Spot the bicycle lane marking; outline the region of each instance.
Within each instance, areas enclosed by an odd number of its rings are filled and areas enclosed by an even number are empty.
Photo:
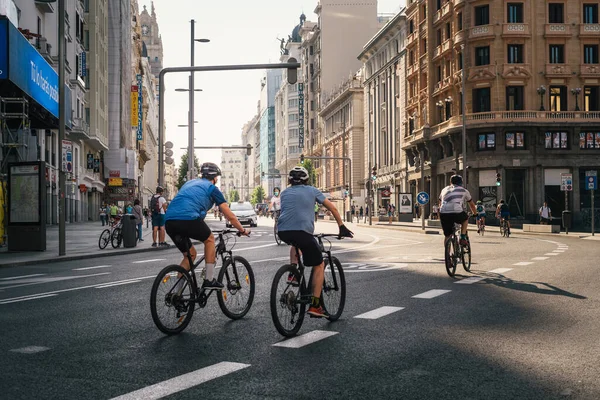
[[[297,349],[308,345],[327,338],[336,335],[340,332],[330,331],[315,330],[293,338],[283,340],[272,345],[276,347],[290,348]]]
[[[11,286],[2,287],[2,289],[9,289],[41,284],[50,283],[60,282],[69,280],[85,278],[92,277],[101,276],[110,274],[110,272],[105,272],[103,273],[99,273],[87,275],[74,276],[70,276],[50,278],[50,277],[46,278],[36,279],[32,282],[28,280],[20,283],[16,282],[2,282],[5,284],[12,283],[16,283]]]
[[[405,307],[384,306],[379,308],[378,308],[368,312],[354,316],[354,318],[364,319],[368,319],[372,320],[380,318],[405,309]]]
[[[445,294],[451,292],[451,290],[439,289],[434,289],[430,290],[414,296],[411,297],[413,298],[426,299],[431,299]]]

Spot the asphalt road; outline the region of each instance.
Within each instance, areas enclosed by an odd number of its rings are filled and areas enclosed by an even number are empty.
[[[165,265],[179,262],[177,250],[13,268],[0,268],[0,397],[7,399],[109,399],[113,398],[226,399],[352,399],[600,399],[600,285],[597,273],[600,248],[596,242],[562,237],[558,239],[515,235],[507,240],[490,231],[483,238],[472,235],[473,263],[471,274],[460,270],[455,280],[447,276],[443,262],[442,237],[355,226],[355,239],[333,242],[334,252],[344,265],[348,289],[344,315],[336,322],[306,318],[297,339],[283,341],[271,322],[268,294],[274,273],[287,259],[288,247],[275,245],[270,221],[262,220],[250,238],[239,238],[234,253],[250,260],[257,282],[255,301],[246,318],[233,322],[222,314],[214,296],[205,308],[196,312],[188,328],[181,335],[165,336],[153,325],[148,302],[153,279]],[[318,223],[317,232],[336,232],[335,224]]]

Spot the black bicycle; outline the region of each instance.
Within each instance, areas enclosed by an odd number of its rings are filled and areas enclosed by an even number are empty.
[[[454,277],[459,258],[461,260],[464,270],[470,273],[471,265],[471,250],[470,243],[467,232],[467,245],[461,245],[459,240],[461,231],[461,224],[454,224],[454,230],[451,236],[445,240],[445,263],[447,272],[450,277]]]
[[[510,234],[508,227],[508,223],[506,219],[505,218],[501,218],[500,225],[500,230],[501,236],[506,237],[508,238]]]
[[[164,268],[155,279],[152,287],[150,303],[152,318],[158,329],[167,334],[176,334],[182,332],[190,322],[196,307],[204,308],[213,292],[217,291],[217,299],[222,312],[233,321],[244,317],[250,309],[253,302],[255,291],[255,281],[253,271],[248,261],[241,257],[232,255],[232,250],[236,242],[234,234],[241,235],[237,230],[226,230],[212,232],[218,234],[216,248],[217,257],[221,259],[222,265],[218,274],[217,280],[225,285],[222,290],[204,289],[198,285],[195,269],[206,258],[202,256],[194,265],[188,253],[188,260],[192,266],[191,271],[187,271],[179,265],[170,265]],[[204,279],[205,269],[201,270],[200,283]],[[228,245],[233,237],[233,245]]]
[[[297,248],[298,261],[297,267],[288,264],[281,267],[276,273],[271,287],[270,304],[271,314],[275,327],[280,334],[287,337],[294,336],[300,329],[306,313],[306,306],[311,303],[312,295],[312,283],[313,269],[307,284],[304,272],[305,268],[303,264]],[[319,234],[315,236],[324,255],[325,269],[325,277],[321,295],[321,303],[324,309],[328,312],[330,321],[336,321],[341,315],[345,306],[346,290],[346,283],[343,269],[339,260],[331,254],[331,242],[325,238],[330,237],[342,238],[337,234]],[[328,242],[329,247],[325,250],[324,240]]]
[[[275,210],[277,211],[273,211],[274,219],[274,235],[277,245],[281,245],[283,243],[279,237],[278,232],[278,219],[280,214],[280,210]]]

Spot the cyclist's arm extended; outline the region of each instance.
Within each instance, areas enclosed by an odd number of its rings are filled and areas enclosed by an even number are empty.
[[[477,209],[475,204],[472,199],[468,201],[468,204],[471,210],[473,215],[477,215]]]
[[[338,226],[342,226],[343,222],[341,217],[337,209],[334,204],[330,201],[326,199],[322,204],[331,212],[335,219],[338,225]]]
[[[221,211],[224,215],[225,217],[229,222],[232,225],[237,229],[243,234],[250,231],[246,231],[238,220],[234,213],[231,211],[227,203],[223,203],[219,205],[220,212]]]

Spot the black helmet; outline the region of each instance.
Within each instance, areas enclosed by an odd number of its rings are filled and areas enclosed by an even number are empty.
[[[219,167],[215,164],[214,163],[206,162],[207,163],[203,163],[200,169],[201,174],[202,178],[205,178],[210,180],[214,179],[218,176],[221,176],[221,171]]]
[[[156,189],[156,193],[162,193],[164,190],[162,186],[157,186]]]
[[[463,180],[461,175],[453,175],[450,180],[452,185],[461,186],[463,185]]]
[[[288,180],[290,184],[295,185],[302,184],[306,184],[308,183],[308,179],[309,177],[308,172],[305,168],[300,166],[295,166],[289,173]]]

